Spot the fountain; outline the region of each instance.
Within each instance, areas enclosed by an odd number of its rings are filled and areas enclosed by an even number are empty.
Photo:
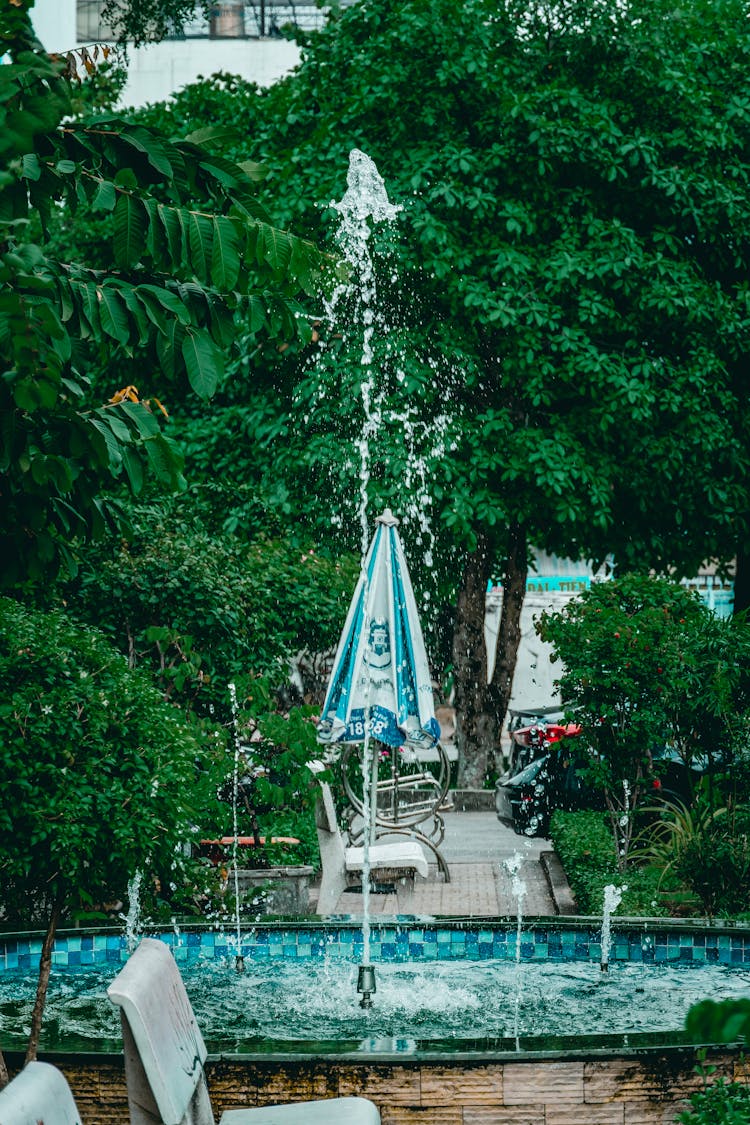
[[[648,926],[622,918],[612,939],[607,987],[599,987],[600,919],[565,921],[524,916],[519,944],[519,917],[495,921],[425,919],[372,924],[372,958],[378,962],[377,1005],[362,1011],[354,988],[362,951],[361,926],[352,922],[258,924],[241,936],[245,973],[232,972],[236,951],[234,935],[180,921],[179,929],[147,930],[173,948],[210,1052],[208,1079],[223,1107],[247,1098],[293,1100],[303,1091],[358,1092],[373,1098],[388,1117],[433,1115],[439,1120],[491,1113],[499,1106],[508,1118],[521,1105],[528,1119],[551,1120],[562,1099],[570,1120],[583,1120],[597,1102],[608,1120],[648,1120],[657,1113],[677,1112],[681,1087],[692,1080],[696,1052],[682,1029],[689,1005],[709,993],[717,999],[745,994],[750,988],[750,929],[652,921]],[[116,1120],[124,1101],[118,1018],[104,991],[128,955],[123,933],[74,930],[58,935],[53,955],[55,966],[41,1048],[45,1058],[62,1065],[74,1089],[97,1099],[88,1107],[91,1120]],[[41,938],[8,934],[0,942],[0,1036],[11,1068],[21,1064]],[[727,1048],[710,1056],[719,1073],[732,1073],[734,1054]],[[520,970],[524,975],[517,1010],[512,1001]]]
[[[511,889],[516,902],[516,960],[514,1015],[514,1037],[518,1049],[519,1042],[519,1011],[522,985],[521,964],[522,933],[523,921],[523,902],[527,890],[526,885],[520,877],[520,869],[523,863],[523,857],[519,852],[515,852],[513,856],[505,861],[505,867],[511,877]]]
[[[600,970],[608,973],[611,944],[611,916],[620,904],[623,894],[627,889],[626,885],[619,887],[610,884],[604,887],[602,928],[601,933],[601,951]]]
[[[234,745],[233,766],[232,802],[233,824],[232,859],[235,899],[236,948],[235,969],[238,974],[244,972],[244,959],[241,953],[241,929],[238,848],[238,799],[239,769],[241,757],[241,743],[238,722],[238,704],[236,692],[236,685],[232,682],[229,686],[233,723],[233,741]]]
[[[163,932],[148,930],[169,944],[182,971],[210,1051],[211,1086],[225,1106],[252,1096],[263,1105],[270,1089],[292,1101],[311,1090],[371,1095],[392,1120],[421,1118],[448,1121],[489,1119],[499,1105],[505,1119],[551,1120],[562,1104],[567,1120],[583,1119],[599,1107],[608,1120],[652,1120],[655,1104],[679,1097],[681,1083],[691,1079],[695,1052],[682,1030],[688,1006],[706,995],[734,997],[750,990],[750,928],[622,921],[613,940],[609,923],[619,888],[607,888],[602,921],[523,918],[524,885],[519,854],[506,863],[517,906],[515,919],[447,921],[431,918],[372,925],[367,909],[363,926],[345,921],[256,924],[243,936],[238,907],[234,935],[179,919]],[[124,1105],[119,1026],[103,991],[127,957],[135,928],[136,889],[130,892],[128,936],[109,930],[59,932],[53,949],[54,983],[50,990],[42,1047],[47,1059],[61,1059],[81,1105],[75,1078],[95,1101],[100,1120],[117,1119]],[[12,1066],[23,1048],[41,941],[37,934],[0,936],[0,1036]],[[364,154],[354,153],[346,196],[336,206],[346,227],[367,243],[370,218],[390,220],[397,211],[379,193],[381,184]],[[369,443],[381,422],[381,403],[372,379],[373,313],[363,310],[362,396],[365,420],[360,453],[360,512],[366,549]],[[372,277],[364,267],[362,291],[368,300],[374,296]],[[368,212],[359,203],[362,186],[377,205]],[[235,721],[234,785],[236,789],[240,750]],[[730,1054],[712,1060],[721,1072],[734,1064]],[[597,965],[608,972],[608,988],[599,988]],[[377,1006],[372,1006],[378,960]],[[235,819],[235,887],[238,892]]]
[[[360,459],[359,513],[361,532],[361,569],[365,579],[363,594],[364,614],[363,631],[369,635],[371,621],[370,592],[365,563],[369,545],[368,500],[370,442],[377,437],[381,422],[380,402],[374,382],[372,341],[376,323],[377,291],[374,267],[369,245],[371,234],[370,223],[392,222],[400,209],[390,203],[383,181],[374,164],[366,154],[356,149],[350,153],[346,192],[340,201],[331,204],[341,217],[337,239],[351,272],[351,279],[335,291],[327,310],[329,318],[335,322],[338,303],[344,294],[356,295],[355,321],[362,326],[363,332],[360,366],[363,372],[360,387],[364,419],[362,433],[357,443]],[[361,765],[363,790],[363,859],[362,882],[363,904],[363,962],[359,967],[357,990],[361,995],[360,1005],[366,1009],[372,1006],[372,995],[376,990],[375,971],[370,954],[370,893],[371,885],[370,848],[374,841],[376,810],[378,757],[377,748],[371,737],[370,680],[365,690],[365,715]]]

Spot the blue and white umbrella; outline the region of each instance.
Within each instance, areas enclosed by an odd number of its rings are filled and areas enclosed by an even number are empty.
[[[378,525],[357,584],[335,659],[318,729],[319,743],[362,743],[370,738],[393,747],[403,746],[414,749],[429,749],[436,745],[441,731],[436,719],[430,673],[414,595],[401,542],[397,532],[398,520],[387,509],[376,521]]]

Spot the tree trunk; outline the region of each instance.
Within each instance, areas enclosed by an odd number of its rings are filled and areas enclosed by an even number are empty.
[[[525,591],[527,564],[525,533],[519,525],[515,524],[509,529],[508,558],[505,574],[502,612],[498,637],[498,655],[491,685],[488,681],[485,635],[486,593],[492,570],[493,557],[487,537],[480,537],[475,551],[467,558],[458,595],[453,643],[456,725],[456,740],[459,752],[458,783],[459,788],[482,788],[500,746],[502,727],[510,697],[520,638],[520,615]]]
[[[734,583],[734,604],[733,613],[737,614],[746,610],[750,609],[750,559],[747,548],[743,543],[737,547],[735,578]]]
[[[6,1063],[2,1052],[0,1049],[0,1090],[6,1086],[9,1081],[9,1076]]]
[[[454,703],[456,718],[456,739],[459,755],[457,784],[461,788],[482,788],[490,752],[495,749],[496,733],[493,717],[487,714],[487,659],[485,637],[486,592],[491,573],[491,558],[486,537],[480,537],[476,549],[467,559],[458,593],[453,637]]]
[[[511,696],[521,634],[521,615],[525,596],[528,567],[528,556],[525,529],[519,523],[512,523],[509,529],[506,565],[503,584],[502,609],[498,632],[496,656],[490,690],[493,708],[497,715],[501,727],[504,722]]]
[[[61,915],[62,905],[61,901],[56,901],[51,910],[47,931],[43,942],[40,960],[38,983],[34,1006],[32,1013],[29,1039],[25,1063],[36,1060],[44,1010],[51,968],[51,958],[56,930]]]

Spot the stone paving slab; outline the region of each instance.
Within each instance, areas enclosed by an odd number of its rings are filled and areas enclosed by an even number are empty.
[[[407,897],[397,883],[395,893],[370,894],[370,915],[377,916],[404,914],[456,917],[500,917],[516,915],[518,904],[507,863],[519,863],[518,876],[524,888],[522,907],[524,915],[552,916],[557,912],[548,880],[539,858],[552,847],[548,840],[520,837],[499,822],[494,812],[476,811],[472,812],[449,812],[445,814],[445,837],[440,849],[449,866],[452,881],[444,883],[436,865],[431,864],[429,880],[417,878],[413,894]],[[346,891],[339,899],[334,913],[357,915],[363,913],[363,895],[359,892]]]

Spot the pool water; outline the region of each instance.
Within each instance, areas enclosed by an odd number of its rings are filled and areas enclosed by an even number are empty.
[[[509,1040],[525,1037],[613,1036],[658,1032],[680,1033],[689,1007],[698,1000],[750,997],[750,966],[615,963],[603,974],[596,963],[520,963],[504,960],[377,964],[377,990],[370,1011],[361,1010],[356,990],[357,964],[338,960],[247,963],[245,974],[235,972],[233,958],[180,966],[202,1032],[211,1052],[304,1050],[307,1045],[336,1042],[345,1046],[379,1039],[450,1043]],[[119,1014],[106,998],[106,988],[116,974],[118,966],[56,969],[51,977],[41,1046],[49,1050],[120,1051]],[[36,972],[8,971],[0,974],[0,1040],[8,1050],[24,1046],[36,989]]]

